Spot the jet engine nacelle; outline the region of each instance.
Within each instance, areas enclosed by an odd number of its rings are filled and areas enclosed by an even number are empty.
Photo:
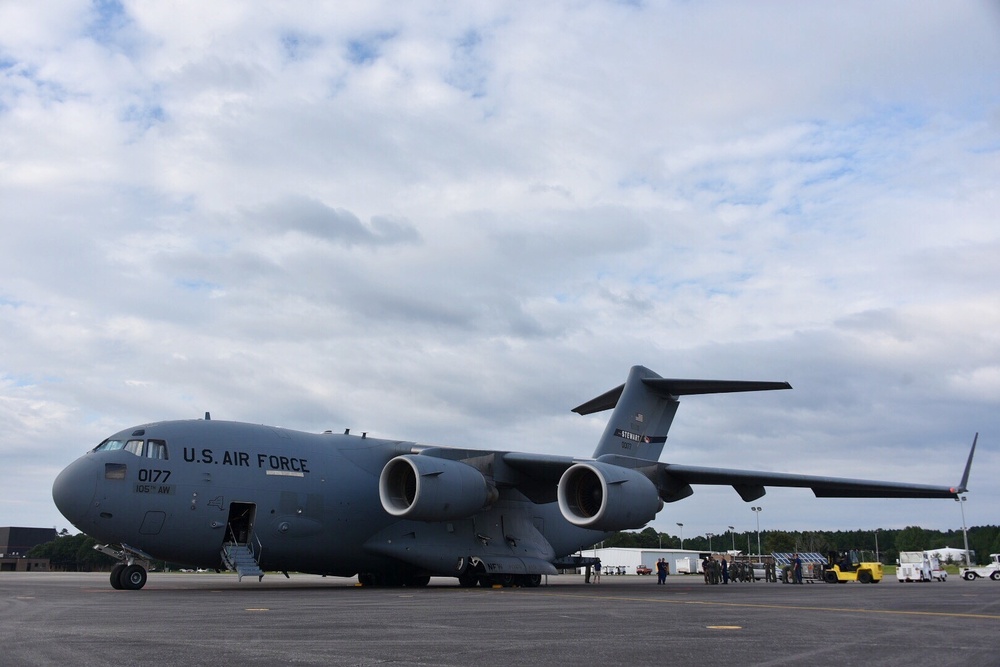
[[[575,525],[595,530],[612,531],[641,527],[650,521],[663,506],[655,485],[641,473],[629,468],[595,461],[576,463],[564,472],[558,484],[558,504],[564,518]]]
[[[390,514],[401,518],[424,521],[458,520],[470,517],[496,501],[499,495],[496,489],[479,470],[462,462],[421,455],[401,455],[389,461],[382,470],[379,481],[379,494],[382,506]]]

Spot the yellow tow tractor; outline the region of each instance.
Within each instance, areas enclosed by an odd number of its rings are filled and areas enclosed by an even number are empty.
[[[833,551],[828,552],[828,562],[824,568],[824,580],[828,583],[845,583],[849,581],[857,581],[863,583],[879,583],[883,577],[883,564],[876,560],[871,552],[849,550],[841,552]]]

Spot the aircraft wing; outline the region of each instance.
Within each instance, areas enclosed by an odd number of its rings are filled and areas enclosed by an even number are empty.
[[[692,494],[690,484],[721,485],[732,485],[745,501],[749,502],[764,495],[766,486],[810,488],[817,498],[956,498],[967,491],[967,485],[978,438],[975,434],[962,478],[957,486],[943,486],[794,474],[704,467],[673,464],[658,464],[658,474],[662,478],[656,482],[663,499],[669,503]]]
[[[640,472],[655,485],[660,496],[665,502],[672,502],[692,495],[691,485],[711,485],[732,486],[746,502],[765,496],[765,487],[790,487],[811,489],[817,498],[955,498],[966,491],[972,462],[978,438],[976,433],[961,481],[957,486],[946,486],[761,471],[707,467],[655,462],[613,455],[602,456],[594,462],[619,466]],[[562,476],[570,467],[588,460],[570,457],[512,452],[500,454],[503,463],[520,473],[522,485],[559,483]],[[536,499],[540,495],[536,489],[528,495]]]
[[[716,468],[671,464],[661,464],[662,474],[674,485],[686,486],[692,484],[717,485],[732,485],[746,502],[752,501],[764,495],[764,486],[810,488],[817,498],[953,498],[963,491],[954,487],[832,477]]]

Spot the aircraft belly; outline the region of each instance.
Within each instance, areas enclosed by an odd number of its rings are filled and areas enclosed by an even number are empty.
[[[582,528],[574,525],[565,520],[558,508],[557,503],[550,503],[536,508],[536,513],[544,522],[543,536],[552,546],[556,558],[562,558],[578,552],[608,538],[613,533]]]
[[[528,502],[499,503],[490,510],[465,520],[434,522],[400,521],[384,528],[369,539],[364,545],[367,552],[409,563],[429,573],[445,576],[458,576],[471,566],[481,565],[490,573],[533,574],[556,574],[551,562],[556,558],[555,551],[535,525],[540,520],[533,515],[537,506]]]

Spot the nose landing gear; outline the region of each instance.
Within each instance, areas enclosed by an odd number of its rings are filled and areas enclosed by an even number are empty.
[[[108,545],[95,545],[94,549],[120,561],[112,570],[110,576],[110,585],[117,590],[138,590],[144,587],[147,581],[147,568],[152,557],[140,550],[122,544],[120,549],[116,549]]]

